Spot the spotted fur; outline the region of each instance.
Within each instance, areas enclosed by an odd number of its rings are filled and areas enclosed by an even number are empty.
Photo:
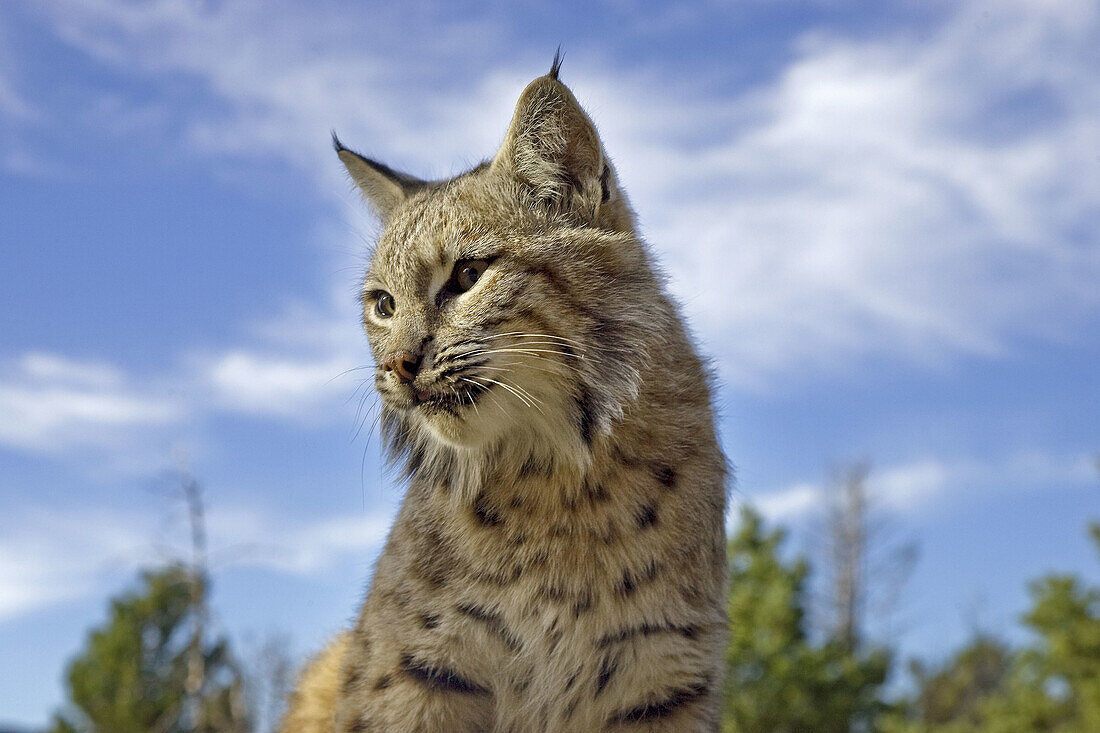
[[[378,731],[716,731],[726,631],[724,514],[726,465],[716,441],[708,375],[635,227],[634,217],[593,124],[558,76],[561,60],[523,91],[503,144],[494,159],[448,181],[421,181],[357,154],[336,141],[337,153],[384,225],[363,285],[364,323],[377,364],[375,384],[381,396],[381,427],[392,457],[404,468],[410,484],[357,621],[303,676],[282,729],[287,733]],[[468,289],[457,279],[456,263],[483,262],[486,269]],[[417,371],[408,384],[391,368],[394,353]]]

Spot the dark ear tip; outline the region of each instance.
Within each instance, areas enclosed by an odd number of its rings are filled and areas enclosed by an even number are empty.
[[[332,139],[332,143],[335,150],[338,154],[343,151],[347,149],[340,141],[334,129],[331,132]]]
[[[560,44],[558,45],[548,76],[556,82],[559,78],[560,67],[564,57]]]

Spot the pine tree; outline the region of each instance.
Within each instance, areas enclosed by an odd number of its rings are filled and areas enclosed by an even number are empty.
[[[1022,619],[1035,635],[1035,643],[1013,651],[984,639],[976,641],[933,674],[917,675],[919,690],[904,719],[893,719],[883,722],[887,733],[1017,733],[1021,731],[1044,731],[1050,733],[1077,733],[1083,731],[1100,731],[1100,587],[1091,586],[1073,575],[1051,574],[1031,583],[1032,608]],[[1093,525],[1089,531],[1100,552],[1100,525]]]
[[[164,569],[142,573],[140,587],[111,600],[108,622],[90,632],[85,650],[70,664],[67,676],[69,703],[64,712],[56,717],[50,733],[88,732],[93,733],[247,733],[249,726],[243,703],[243,682],[225,639],[200,640],[200,660],[203,682],[193,706],[187,706],[187,680],[194,667],[192,648],[193,617],[196,612],[194,585],[199,582],[205,593],[206,579],[193,577],[187,568],[174,564]]]
[[[781,530],[766,532],[760,517],[749,509],[743,510],[739,529],[729,545],[731,576],[728,608],[731,635],[727,653],[728,674],[723,729],[728,733],[780,733],[810,731],[837,733],[871,729],[874,718],[884,708],[879,694],[889,667],[889,656],[881,651],[858,656],[836,641],[815,646],[807,636],[806,625],[808,564],[801,558],[786,563],[779,554],[785,536]]]

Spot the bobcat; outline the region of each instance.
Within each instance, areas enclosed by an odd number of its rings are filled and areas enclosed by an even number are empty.
[[[357,621],[305,669],[280,730],[287,733],[393,731],[717,731],[723,682],[726,464],[716,439],[708,376],[635,228],[634,216],[591,121],[559,77],[559,56],[549,72],[523,90],[505,139],[494,158],[453,179],[429,183],[390,169],[333,141],[340,159],[384,225],[362,287],[363,321],[376,362],[374,383],[381,396],[381,427],[392,457],[403,465],[410,484]]]

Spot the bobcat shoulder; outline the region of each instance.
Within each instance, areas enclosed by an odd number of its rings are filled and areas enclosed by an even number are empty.
[[[557,58],[550,72],[524,89],[500,151],[490,160],[449,181],[422,181],[357,154],[334,139],[339,157],[384,224],[363,283],[363,321],[377,366],[373,380],[381,398],[381,427],[393,459],[403,466],[410,485],[379,561],[356,624],[306,670],[281,728],[289,733],[391,731],[716,731],[718,725],[725,642],[725,461],[716,440],[708,375],[634,225],[634,217],[592,121],[559,78]]]

